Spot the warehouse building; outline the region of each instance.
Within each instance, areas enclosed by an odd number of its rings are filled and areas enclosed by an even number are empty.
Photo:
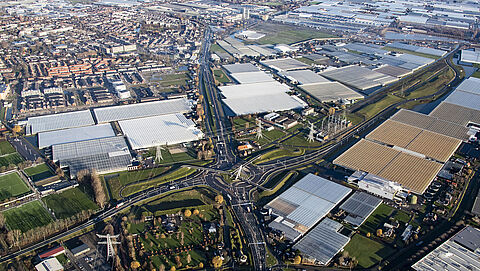
[[[26,128],[26,135],[32,135],[41,132],[51,131],[84,126],[94,125],[95,122],[91,113],[90,110],[83,110],[79,111],[64,113],[54,114],[42,116],[32,117],[28,118]]]
[[[347,215],[344,219],[344,221],[352,225],[356,228],[363,224],[366,220],[378,207],[382,202],[382,200],[372,195],[368,194],[364,192],[356,191],[353,195],[346,200],[340,207],[340,210],[343,210]]]
[[[168,115],[155,116],[136,119],[124,120],[118,122],[121,129],[128,140],[132,149],[136,150],[141,149],[145,149],[161,145],[172,145],[199,140],[203,138],[203,133],[198,129],[193,121],[180,114],[170,114]]]
[[[275,80],[271,76],[266,73],[262,71],[257,71],[259,72],[251,72],[233,73],[229,75],[234,79],[234,80],[240,84],[248,84],[255,83],[270,82]]]
[[[480,230],[471,226],[466,226],[465,228],[414,264],[412,268],[418,271],[445,270],[480,270],[480,262],[479,258],[480,246]]]
[[[348,244],[351,238],[340,233],[344,226],[342,224],[328,218],[325,218],[307,234],[296,244],[292,247],[296,250],[299,250],[303,256],[304,260],[319,265],[328,265],[335,255],[342,251],[344,247]]]
[[[372,89],[383,86],[390,83],[395,82],[398,78],[377,72],[371,70],[367,68],[355,65],[352,65],[339,68],[335,68],[322,72],[321,75],[327,78],[344,84],[353,87],[362,91],[366,91]]]
[[[306,69],[310,68],[310,66],[298,60],[291,58],[283,58],[281,59],[276,59],[260,61],[261,64],[265,66],[278,72],[282,72],[298,70]]]
[[[224,86],[219,87],[224,97],[223,102],[237,115],[253,114],[277,111],[282,111],[294,109],[300,109],[304,108],[308,105],[298,97],[287,94],[290,90],[288,86],[282,84],[276,81],[267,82]]]
[[[280,75],[286,78],[291,82],[295,84],[305,85],[323,83],[325,83],[332,82],[314,72],[310,70],[297,70],[293,71],[281,72]]]
[[[132,119],[179,113],[187,113],[192,111],[193,102],[184,98],[180,98],[178,99],[165,100],[125,105],[113,106],[93,109],[95,117],[98,123],[104,123],[122,120]]]
[[[299,87],[313,97],[318,100],[322,102],[339,102],[348,104],[364,98],[364,95],[361,94],[338,82],[329,82],[325,83],[312,84],[304,85],[300,85]]]
[[[270,202],[266,206],[273,214],[277,216],[275,220],[269,223],[269,227],[280,231],[284,233],[286,239],[294,241],[310,229],[324,217],[347,196],[352,191],[351,189],[312,174],[308,174],[295,184]]]
[[[111,125],[107,123],[108,124],[102,124],[90,126],[73,128],[38,133],[38,146],[40,149],[54,145],[74,142],[107,137],[115,136],[115,133]]]
[[[357,170],[374,174],[380,177],[400,184],[406,190],[419,194],[423,194],[426,189],[441,169],[443,164],[414,155],[407,151],[403,151],[364,139],[362,139],[334,160],[333,163],[340,166],[353,170]]]
[[[474,50],[476,51],[470,50],[462,50],[461,53],[460,57],[459,64],[472,66],[474,64],[480,64],[480,51]]]
[[[256,66],[250,63],[234,63],[236,64],[223,65],[223,67],[227,72],[231,74],[236,73],[257,72],[261,70]]]
[[[52,146],[53,161],[59,162],[61,168],[68,168],[72,179],[76,176],[79,171],[86,170],[96,169],[99,174],[103,174],[113,172],[127,170],[127,168],[131,163],[132,158],[128,146],[124,137],[109,137],[82,141],[55,145]]]

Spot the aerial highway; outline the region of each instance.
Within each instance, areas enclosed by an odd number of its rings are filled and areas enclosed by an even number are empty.
[[[51,237],[41,242],[1,258],[0,262],[5,262],[54,242],[60,241],[68,236],[90,228],[100,221],[114,216],[126,208],[165,193],[196,186],[204,185],[216,190],[223,194],[230,205],[244,233],[251,252],[253,266],[254,270],[266,270],[266,248],[263,230],[252,210],[251,190],[264,189],[261,185],[269,179],[282,171],[299,168],[317,161],[333,153],[343,146],[349,143],[367,130],[389,116],[400,106],[411,101],[406,99],[389,106],[372,118],[364,121],[352,128],[338,134],[316,150],[311,150],[300,156],[282,158],[258,165],[251,163],[254,159],[247,161],[241,159],[235,154],[231,131],[230,122],[225,114],[210,67],[209,51],[214,35],[211,29],[207,26],[199,58],[199,88],[204,97],[205,123],[205,132],[207,136],[211,137],[215,146],[215,155],[213,163],[206,166],[213,170],[203,170],[198,167],[195,174],[153,187],[125,198],[118,205],[105,210],[93,218],[80,225]],[[435,93],[424,97],[416,98],[416,100],[434,98],[449,92],[459,81],[459,71],[451,62],[450,58],[446,58],[449,66],[454,70],[455,76],[451,81]],[[231,171],[238,170],[241,166],[246,175],[232,184],[226,182],[215,170],[224,171]],[[422,84],[415,84],[410,90],[420,87]],[[459,46],[448,55],[458,52]]]

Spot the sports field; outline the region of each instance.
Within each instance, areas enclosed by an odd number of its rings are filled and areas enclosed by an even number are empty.
[[[53,220],[47,210],[37,201],[32,201],[21,206],[17,208],[10,209],[3,212],[7,224],[9,229],[18,229],[24,232],[34,228],[46,225],[52,222]]]
[[[54,176],[54,174],[48,166],[44,163],[33,167],[27,168],[24,171],[27,175],[31,177],[34,182],[35,182]]]
[[[15,150],[11,144],[7,141],[0,141],[0,155],[3,155],[13,153],[15,152]]]
[[[16,172],[12,173],[0,176],[0,201],[1,201],[14,197],[21,195],[30,191],[29,187],[27,186]]]
[[[59,194],[53,194],[43,198],[44,201],[48,207],[48,208],[52,209],[56,217],[60,219],[70,217],[84,210],[94,210],[98,208],[98,206],[83,192],[78,188],[73,188],[65,191]]]

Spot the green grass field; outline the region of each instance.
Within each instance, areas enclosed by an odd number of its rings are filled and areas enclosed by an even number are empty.
[[[0,201],[4,201],[4,200],[24,194],[30,191],[29,187],[24,182],[16,172],[0,176]]]
[[[44,201],[49,208],[52,209],[56,217],[60,219],[70,217],[84,210],[96,210],[98,207],[87,195],[77,188],[73,188],[65,191],[59,194],[53,194],[43,198]]]
[[[373,104],[368,105],[356,112],[356,114],[364,115],[366,119],[368,119],[374,116],[392,104],[393,104],[402,100],[404,100],[402,98],[389,94],[387,96],[377,102]]]
[[[9,153],[14,153],[16,152],[13,146],[7,141],[0,141],[0,155],[11,154]]]
[[[399,49],[387,46],[383,47],[382,49],[389,51],[392,51],[400,53],[404,53],[413,55],[428,58],[435,59],[439,59],[440,57],[438,56],[422,53],[411,51],[403,49]]]
[[[33,201],[25,204],[17,208],[10,209],[3,212],[9,229],[18,229],[24,232],[34,228],[46,225],[52,222],[53,220],[47,210],[37,201]]]
[[[231,81],[226,74],[225,74],[223,70],[219,69],[215,69],[214,68],[213,73],[215,80],[219,82],[220,83],[227,83],[231,82]]]
[[[388,222],[387,219],[392,213],[394,210],[393,208],[387,205],[383,204],[381,204],[367,219],[360,227],[359,230],[364,233],[370,233],[373,235],[375,234],[377,229],[378,229],[381,225],[382,227],[384,222]]]
[[[304,151],[305,150],[301,149],[296,150],[279,148],[266,153],[261,156],[256,160],[255,159],[254,164],[259,164],[271,161],[277,159],[285,157],[289,157],[303,155]]]
[[[359,234],[355,234],[350,241],[345,247],[344,250],[348,252],[350,257],[355,257],[358,261],[358,265],[363,268],[368,268],[375,264],[386,257],[393,253],[393,249]]]
[[[162,167],[157,168],[143,170],[135,171],[128,172],[126,171],[118,173],[106,175],[104,177],[108,189],[113,199],[119,199],[119,192],[122,187],[128,184],[156,177],[165,172],[169,168]]]
[[[177,86],[175,87],[183,86],[187,84],[188,77],[186,73],[179,73],[177,74],[166,74],[161,76],[162,80],[159,82],[162,87],[168,87]]]
[[[257,43],[262,44],[290,44],[308,40],[313,39],[331,38],[335,36],[322,32],[316,29],[289,25],[268,23],[263,23],[255,26],[252,30],[258,31],[260,33],[266,34],[266,36],[258,40]]]
[[[16,153],[13,153],[0,157],[0,166],[5,166],[5,167],[11,164],[15,165],[24,161],[22,157],[18,153],[14,152]]]
[[[31,177],[34,182],[35,182],[54,176],[54,174],[50,168],[44,163],[39,165],[32,167],[24,169],[24,171],[27,175]]]
[[[195,169],[185,168],[180,168],[178,169],[173,171],[165,175],[160,177],[152,178],[147,181],[129,186],[125,188],[123,192],[123,196],[128,196],[141,191],[155,186],[156,185],[188,176],[192,174],[197,171]]]
[[[163,160],[159,161],[156,161],[158,164],[165,165],[181,162],[190,162],[197,161],[197,157],[195,155],[194,150],[189,149],[185,152],[173,153],[173,154],[168,150],[165,149],[161,150]],[[145,153],[145,157],[156,157],[156,148],[150,148],[146,154]]]
[[[315,140],[312,142],[308,142],[305,134],[300,133],[286,140],[281,142],[283,144],[292,146],[309,147],[314,147],[322,145],[322,143]]]

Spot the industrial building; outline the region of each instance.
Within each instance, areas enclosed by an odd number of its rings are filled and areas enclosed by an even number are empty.
[[[275,220],[269,223],[269,227],[280,231],[284,233],[286,239],[294,241],[310,229],[324,217],[337,205],[346,197],[351,193],[351,189],[312,174],[308,174],[284,192],[267,204],[266,208],[270,209],[273,214],[277,216]]]
[[[290,95],[286,92],[290,91],[289,87],[278,82],[272,79],[272,82],[232,85],[219,87],[224,97],[223,102],[237,115],[242,115],[278,111],[282,111],[294,109],[302,109],[308,105],[298,97]]]
[[[33,117],[29,117],[27,121],[26,130],[26,135],[36,134],[40,132],[59,130],[69,128],[79,127],[92,125],[96,124],[90,111],[90,110],[83,110],[79,111],[64,113],[54,114],[42,116]]]
[[[232,74],[235,73],[236,73],[257,72],[261,70],[256,66],[250,63],[237,63],[233,64],[230,64],[221,66],[227,71],[227,72]]]
[[[387,46],[398,49],[411,51],[414,52],[431,55],[439,57],[441,57],[447,54],[447,52],[443,50],[426,47],[417,46],[399,42],[392,42],[394,43],[389,43]]]
[[[282,58],[280,59],[276,59],[260,61],[261,64],[265,66],[278,72],[284,72],[289,71],[306,69],[310,68],[310,66],[298,60],[291,58]]]
[[[304,85],[300,85],[299,87],[313,97],[318,100],[322,102],[334,102],[351,103],[365,97],[361,94],[338,82],[328,82],[326,83],[321,83]]]
[[[365,91],[391,83],[399,79],[394,77],[370,70],[368,68],[355,65],[352,65],[339,68],[333,68],[328,70],[321,73],[321,75],[329,79],[337,81],[360,90]]]
[[[356,228],[363,224],[368,217],[373,213],[382,202],[382,200],[372,195],[368,194],[364,192],[356,191],[353,195],[346,200],[339,208],[344,211],[347,215],[344,219],[344,221],[352,225]]]
[[[287,79],[291,82],[295,84],[305,85],[323,83],[325,83],[332,82],[314,72],[310,70],[294,70],[296,71],[291,71],[283,72],[279,73],[279,74]]]
[[[293,246],[293,248],[300,251],[304,258],[306,260],[318,265],[328,265],[335,255],[342,251],[344,247],[348,244],[351,238],[340,233],[344,226],[342,224],[328,218],[326,218],[322,221],[304,236],[298,243]]]
[[[54,145],[74,142],[107,137],[115,136],[115,133],[111,125],[107,123],[108,124],[102,124],[90,126],[81,127],[58,130],[38,133],[38,146],[40,149]]]
[[[199,140],[204,136],[201,130],[198,129],[193,121],[180,114],[170,114],[168,115],[155,116],[136,119],[124,120],[118,122],[121,129],[128,140],[133,150],[144,149],[161,145],[172,145]]]
[[[115,121],[148,117],[179,113],[187,113],[192,111],[193,102],[184,98],[180,98],[178,99],[165,100],[125,105],[113,106],[93,109],[95,117],[98,123],[105,123]]]
[[[411,154],[408,151],[400,150],[364,139],[362,139],[334,160],[333,163],[352,170],[358,170],[376,175],[388,180],[399,183],[406,190],[419,194],[423,194],[426,189],[441,169],[443,164]],[[437,145],[435,148],[439,148]]]
[[[79,171],[86,170],[96,169],[99,174],[103,174],[113,172],[127,170],[127,168],[131,163],[132,158],[128,146],[124,137],[117,137],[109,137],[82,141],[55,145],[52,146],[53,161],[58,162],[62,168],[68,168],[72,179],[76,176]]]
[[[233,73],[229,75],[238,83],[243,84],[260,83],[265,82],[270,82],[274,80],[271,75],[268,74],[262,71],[257,71],[259,72],[251,72]]]
[[[474,64],[480,64],[480,51],[476,50],[462,50],[461,53],[459,61],[459,64],[472,66]]]
[[[480,230],[471,226],[467,226],[451,238],[442,244],[417,262],[412,267],[413,269],[419,271],[442,270],[480,270],[480,262],[479,258],[480,244]]]

